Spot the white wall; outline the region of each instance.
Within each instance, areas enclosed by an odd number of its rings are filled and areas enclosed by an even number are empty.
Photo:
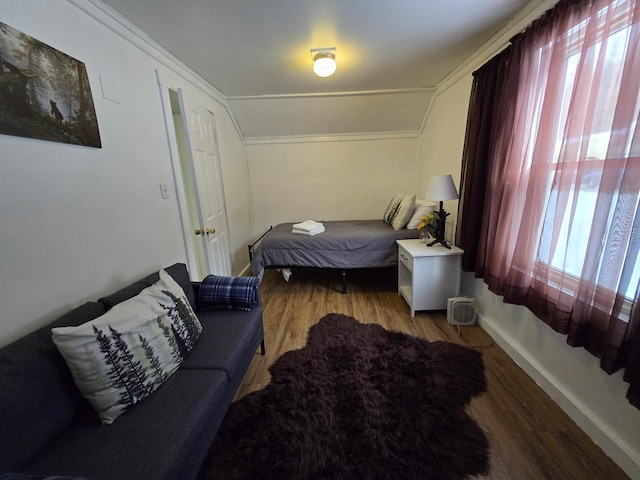
[[[251,194],[249,182],[247,159],[244,145],[232,117],[227,114],[221,112],[215,117],[219,140],[219,151],[222,164],[222,174],[225,187],[225,196],[231,246],[233,275],[239,275],[250,266],[247,245],[253,241],[251,217]]]
[[[252,196],[255,234],[259,236],[271,225],[287,222],[303,221],[307,219],[324,220],[381,219],[388,203],[395,193],[419,194],[415,175],[417,135],[361,135],[357,136],[325,138],[285,138],[259,142],[246,142]]]
[[[353,135],[353,126],[358,125],[358,132],[417,131],[433,92],[433,88],[424,88],[390,91],[378,90],[371,92],[351,92],[316,94],[261,95],[254,97],[232,97],[228,99],[235,116],[242,128],[243,135],[247,138],[265,138],[277,136],[334,135]],[[305,69],[311,65],[305,65]]]
[[[463,274],[461,294],[479,299],[481,314],[481,325],[544,390],[556,401],[597,444],[633,478],[640,478],[640,411],[629,404],[626,398],[627,383],[623,382],[621,373],[610,376],[600,369],[598,359],[582,349],[569,347],[564,336],[556,333],[526,309],[505,304],[501,298],[489,292],[482,280],[473,278],[473,274]],[[518,17],[490,42],[481,49],[437,88],[425,122],[419,144],[418,169],[421,180],[439,174],[452,173],[457,184],[460,176],[462,153],[473,71],[502,49],[511,37],[556,2],[544,1]],[[458,202],[447,202],[445,209],[455,215]],[[454,234],[450,224],[447,228],[447,238]]]
[[[466,126],[466,115],[470,95],[472,80],[471,76],[465,76],[459,81],[447,88],[437,90],[433,98],[425,120],[422,134],[419,141],[418,163],[417,176],[420,182],[420,190],[426,193],[430,178],[437,175],[451,174],[458,190],[460,185],[461,163]],[[457,218],[458,200],[444,202],[444,208],[450,215],[447,219],[445,234],[446,239],[453,242]]]
[[[77,2],[83,9],[66,0],[24,0],[0,3],[1,21],[85,63],[94,99],[103,147],[99,149],[0,135],[0,304],[0,345],[6,344],[85,301],[92,300],[161,267],[186,259],[168,144],[156,71],[173,84],[208,99],[215,109],[220,133],[221,156],[230,184],[226,190],[234,193],[230,201],[233,249],[237,251],[248,242],[249,216],[238,198],[247,193],[248,184],[241,165],[245,160],[240,138],[231,126],[228,113],[212,97],[189,71],[143,42],[136,46],[115,33],[123,28],[91,2]],[[119,104],[102,97],[101,76],[115,85]],[[169,200],[161,200],[159,183],[171,185]]]

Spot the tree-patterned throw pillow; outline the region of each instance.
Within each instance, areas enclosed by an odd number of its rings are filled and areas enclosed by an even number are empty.
[[[75,383],[96,411],[103,424],[110,424],[129,407],[141,401],[154,391],[177,370],[185,357],[194,347],[202,328],[181,287],[166,272],[161,271],[159,281],[136,296],[115,306],[101,317],[76,327],[61,327],[52,329],[52,338],[71,370]]]
[[[189,301],[184,291],[174,279],[162,269],[160,272],[160,280],[167,288],[162,292],[170,298],[172,302],[162,305],[171,321],[171,325],[172,329],[184,358],[192,351],[202,331],[202,326],[193,310]]]

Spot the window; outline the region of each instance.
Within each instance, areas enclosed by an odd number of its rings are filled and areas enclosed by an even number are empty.
[[[474,74],[463,160],[460,212],[456,243],[465,250],[462,267],[473,270],[506,302],[524,305],[558,332],[563,333],[571,346],[582,346],[601,359],[601,367],[609,373],[626,366],[625,379],[632,383],[628,396],[640,409],[640,366],[631,365],[631,357],[640,363],[640,205],[640,0],[562,0],[513,40],[511,45]]]
[[[566,289],[567,293],[574,294],[584,268],[592,225],[597,221],[606,221],[606,231],[611,233],[615,217],[615,208],[626,194],[619,188],[627,163],[640,163],[640,153],[638,145],[633,146],[628,135],[624,148],[626,158],[611,158],[609,152],[612,135],[617,133],[612,130],[625,62],[625,57],[632,30],[621,18],[629,13],[627,8],[619,12],[609,35],[599,28],[595,40],[583,49],[587,29],[585,20],[569,31],[564,72],[554,150],[547,178],[548,199],[540,234],[541,242],[537,260],[553,269],[557,279],[560,272],[568,275],[567,281],[555,287]],[[578,136],[565,138],[570,107],[575,98],[578,69],[582,57],[590,58],[587,70],[594,77],[597,66],[601,68],[597,92],[589,105],[593,109],[591,129]],[[596,284],[613,295],[618,290],[628,302],[633,300],[640,280],[640,256],[625,277],[621,272],[598,276]],[[606,219],[595,218],[598,196],[606,196],[610,198]],[[638,191],[632,193],[627,210],[630,217],[638,210]],[[640,101],[636,98],[633,120],[629,130],[635,132],[640,106]],[[603,272],[607,267],[601,257],[597,268]],[[603,178],[605,159],[610,167],[607,171],[607,178]],[[566,199],[561,209],[557,202],[562,195]],[[599,13],[599,18],[605,18],[608,6]],[[562,218],[559,230],[555,220],[559,214]],[[602,243],[602,249],[608,248],[606,235]],[[534,128],[534,139],[540,129]],[[626,251],[619,256],[626,256]]]

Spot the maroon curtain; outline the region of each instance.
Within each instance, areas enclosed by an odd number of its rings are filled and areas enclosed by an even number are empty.
[[[478,255],[480,233],[485,222],[483,216],[485,196],[487,188],[487,164],[489,160],[490,142],[493,137],[492,131],[506,113],[499,111],[499,102],[504,84],[506,68],[512,49],[508,47],[473,74],[474,78],[472,87],[463,156],[460,186],[460,200],[458,206],[458,217],[462,216],[464,207],[465,222],[459,222],[456,232],[456,245],[463,249],[462,268],[466,271],[475,271]],[[486,249],[486,241],[482,245],[483,257]],[[482,277],[483,272],[479,271],[476,276]]]
[[[638,210],[640,188],[640,0],[564,0],[515,38],[509,47],[475,73],[464,150],[457,244],[465,249],[462,267],[483,278],[492,292],[504,296],[505,302],[525,305],[558,332],[565,333],[569,345],[582,346],[601,358],[601,367],[609,373],[626,366],[625,379],[630,382],[629,399],[637,405],[640,374],[637,364],[640,347],[638,304],[640,225]]]

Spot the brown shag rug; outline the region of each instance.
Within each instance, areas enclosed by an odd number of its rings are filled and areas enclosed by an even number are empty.
[[[265,389],[249,394],[232,405],[200,472],[201,480],[238,479],[328,479],[461,479],[488,472],[488,441],[483,431],[464,410],[468,402],[486,388],[482,359],[479,352],[448,342],[431,342],[405,334],[386,330],[378,325],[360,323],[352,317],[330,313],[309,330],[307,345],[302,349],[288,352],[281,356],[270,369],[272,381]]]

